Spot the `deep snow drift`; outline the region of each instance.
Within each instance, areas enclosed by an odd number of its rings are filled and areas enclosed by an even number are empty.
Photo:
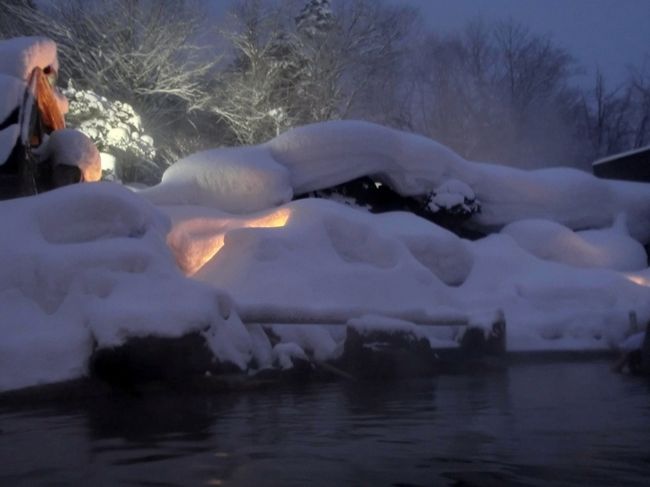
[[[451,180],[467,184],[481,203],[482,211],[472,221],[485,229],[494,229],[515,221],[532,218],[552,220],[575,230],[607,227],[612,225],[619,213],[626,213],[629,230],[633,237],[645,243],[650,242],[650,188],[644,184],[600,180],[589,174],[571,168],[553,168],[530,171],[465,160],[446,147],[430,139],[365,122],[351,121],[332,121],[295,128],[262,145],[238,149],[216,149],[195,154],[173,165],[164,176],[162,183],[143,194],[159,205],[190,204],[213,207],[233,213],[247,213],[268,208],[268,203],[277,204],[288,201],[291,196],[330,187],[364,175],[373,175],[403,195],[427,194]],[[270,174],[268,185],[259,184],[259,178]],[[232,190],[240,187],[242,192]]]
[[[7,230],[0,237],[0,336],[0,390],[78,377],[87,373],[87,361],[94,348],[115,345],[137,335],[179,336],[192,330],[204,333],[216,358],[249,368],[253,357],[258,366],[290,367],[292,357],[312,356],[319,361],[337,356],[346,332],[343,326],[281,325],[282,318],[326,317],[364,329],[376,327],[415,331],[435,345],[454,345],[455,335],[450,327],[423,327],[412,324],[429,319],[461,321],[487,327],[502,310],[507,324],[507,345],[510,350],[605,349],[617,346],[631,334],[630,313],[634,312],[642,325],[650,318],[650,273],[639,240],[646,241],[650,190],[647,185],[601,181],[582,173],[564,169],[526,172],[465,161],[433,141],[360,122],[336,122],[299,128],[261,146],[200,152],[171,167],[160,186],[136,194],[112,184],[80,185],[35,197],[0,203],[0,216]],[[471,243],[413,214],[398,212],[376,215],[337,202],[315,199],[288,201],[292,195],[364,174],[375,174],[407,194],[426,191],[457,179],[455,185],[474,192],[485,210],[477,219],[485,227],[513,222],[501,232]],[[281,341],[273,347],[256,320],[275,318],[274,333]]]

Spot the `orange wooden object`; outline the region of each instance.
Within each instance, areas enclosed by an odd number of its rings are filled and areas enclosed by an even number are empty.
[[[58,101],[54,92],[54,88],[51,86],[47,76],[43,72],[42,68],[35,68],[33,75],[35,78],[35,92],[34,94],[42,122],[48,132],[65,128],[65,122],[64,117],[59,108]]]

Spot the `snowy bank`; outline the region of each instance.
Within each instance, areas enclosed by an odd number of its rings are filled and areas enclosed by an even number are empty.
[[[227,214],[214,209],[192,206],[161,207],[172,217],[173,225],[168,241],[182,267],[195,278],[231,293],[242,315],[275,317],[278,323],[286,316],[303,315],[307,324],[312,316],[329,316],[333,323],[370,314],[421,321],[424,316],[441,322],[464,319],[483,328],[490,325],[497,310],[505,312],[508,350],[614,349],[630,330],[629,313],[634,310],[642,324],[650,318],[650,289],[645,270],[622,273],[613,269],[577,267],[571,260],[575,247],[563,247],[541,241],[535,250],[559,261],[543,260],[521,246],[509,235],[496,235],[474,242],[465,241],[427,221],[407,213],[372,214],[327,200],[313,199],[295,201],[275,209],[247,216]],[[612,264],[615,268],[622,248],[636,243],[623,239],[625,245],[601,246],[598,265]],[[448,327],[428,327],[425,332],[430,340],[450,340]],[[323,347],[307,342],[310,350],[332,349],[330,340],[324,337]],[[321,332],[340,340],[333,328],[328,327]],[[585,241],[562,226],[579,244]]]

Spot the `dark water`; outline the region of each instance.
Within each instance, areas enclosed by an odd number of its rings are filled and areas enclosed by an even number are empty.
[[[371,384],[340,383],[211,396],[158,395],[144,399],[116,397],[97,400],[84,405],[25,410],[0,408],[0,486],[71,485],[95,486],[108,485],[338,486],[533,485],[650,485],[650,384],[645,380],[611,374],[605,362],[544,365],[518,365],[502,371],[473,375],[459,375],[399,383]]]

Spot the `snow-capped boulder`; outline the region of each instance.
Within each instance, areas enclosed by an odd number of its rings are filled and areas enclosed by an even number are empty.
[[[159,211],[129,190],[106,182],[70,186],[34,197],[0,202],[0,219],[10,231],[0,233],[0,337],[0,391],[82,377],[88,374],[88,360],[95,349],[118,347],[126,343],[130,337],[152,336],[174,338],[197,332],[205,335],[205,341],[215,357],[243,363],[250,359],[251,351],[231,330],[238,327],[225,322],[237,315],[230,312],[222,293],[200,283],[186,279],[180,274],[164,241],[169,222]]]
[[[102,171],[100,154],[94,143],[83,133],[74,129],[64,129],[52,132],[39,152],[42,158],[48,160],[51,165],[55,168],[60,165],[77,167],[81,173],[82,177],[82,181],[89,182],[98,181],[101,179]]]
[[[267,152],[257,146],[245,148],[234,148],[216,149],[197,153],[180,160],[165,171],[161,184],[140,192],[149,200],[160,205],[177,205],[181,204],[205,206],[236,214],[250,213],[274,207],[290,201],[293,195],[287,169],[272,159]]]
[[[427,196],[437,189],[441,194],[439,201],[445,205],[460,201],[459,196],[475,195],[473,202],[480,202],[480,211],[472,216],[470,223],[485,231],[492,231],[519,220],[534,218],[555,221],[574,230],[610,227],[618,213],[627,212],[630,235],[643,243],[650,242],[650,185],[646,184],[600,180],[589,174],[571,168],[556,168],[531,171],[465,160],[446,147],[422,136],[398,131],[367,122],[351,121],[330,121],[294,128],[261,145],[236,149],[219,149],[190,156],[169,169],[161,184],[149,193],[155,202],[174,204],[204,204],[232,212],[257,211],[286,200],[289,194],[301,195],[328,188],[369,175],[376,181],[386,184],[403,196]],[[277,177],[272,178],[273,183],[268,187],[260,182],[250,185],[250,173],[240,180],[237,167],[262,168],[277,175],[278,165],[288,170],[288,183],[284,181],[279,185]],[[260,199],[247,189],[253,186],[258,189],[265,198]],[[241,192],[234,191],[237,184],[247,190]],[[272,192],[281,185],[279,193]]]
[[[647,267],[647,257],[643,246],[638,242],[630,237],[626,227],[624,215],[621,215],[612,228],[575,232],[557,223],[545,220],[525,220],[509,224],[501,232],[510,236],[525,250],[542,259],[558,262],[578,267],[585,267],[606,268],[623,271],[639,270]]]
[[[451,179],[434,189],[428,200],[427,207],[432,213],[443,212],[465,216],[469,216],[480,211],[480,205],[476,200],[476,195],[470,186],[461,181]]]

